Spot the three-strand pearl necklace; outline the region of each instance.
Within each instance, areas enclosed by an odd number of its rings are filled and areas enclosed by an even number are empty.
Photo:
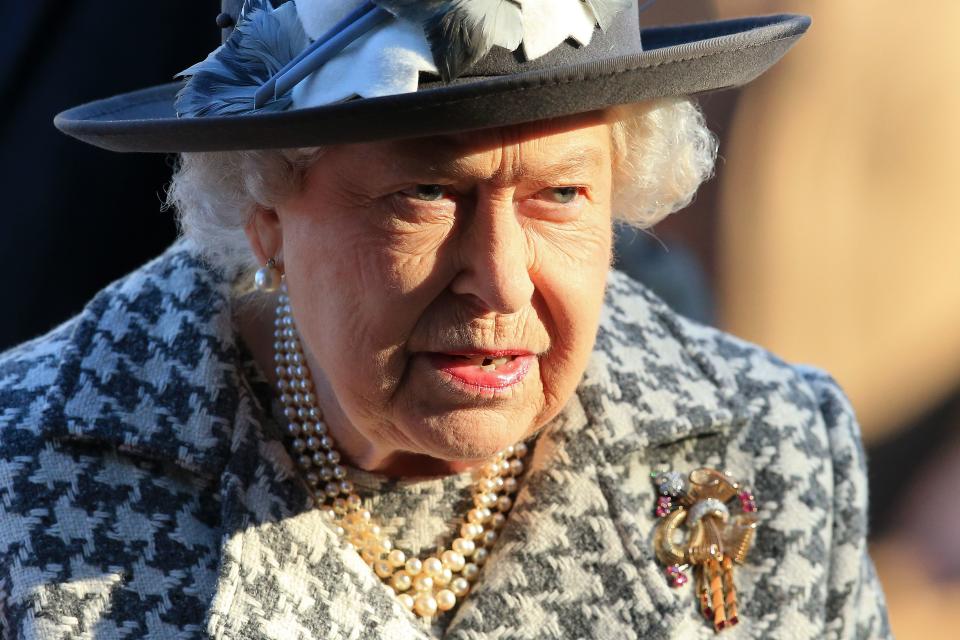
[[[274,331],[275,371],[291,448],[316,504],[340,536],[353,546],[381,580],[391,587],[404,607],[425,618],[453,609],[469,592],[488,556],[512,506],[527,449],[523,442],[507,447],[482,466],[473,489],[473,506],[466,515],[452,544],[423,559],[412,557],[398,549],[375,522],[351,483],[318,406],[313,384],[292,315],[285,283],[279,296]]]

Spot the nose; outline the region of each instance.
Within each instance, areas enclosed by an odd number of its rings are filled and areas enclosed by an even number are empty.
[[[532,262],[525,232],[516,213],[512,194],[496,197],[478,196],[467,226],[461,233],[459,246],[460,270],[451,284],[451,290],[457,294],[470,297],[486,313],[508,314],[517,312],[528,304],[533,296],[534,286],[530,273]]]

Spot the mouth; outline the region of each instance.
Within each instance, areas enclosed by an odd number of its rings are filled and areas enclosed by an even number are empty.
[[[435,368],[448,374],[457,381],[469,386],[484,389],[504,389],[520,383],[527,374],[536,356],[530,352],[520,351],[485,351],[483,352],[460,352],[430,353],[427,358]]]

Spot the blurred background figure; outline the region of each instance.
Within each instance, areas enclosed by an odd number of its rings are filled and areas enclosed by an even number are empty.
[[[682,312],[767,347],[787,359],[829,369],[846,389],[859,414],[870,455],[875,559],[888,596],[894,633],[899,639],[952,637],[960,618],[960,504],[952,489],[960,484],[960,217],[956,194],[960,133],[960,58],[952,34],[960,18],[958,3],[832,2],[825,0],[661,0],[641,16],[646,24],[677,23],[775,11],[811,13],[815,23],[808,37],[773,71],[744,90],[711,94],[702,103],[726,157],[692,206],[646,234],[626,233],[617,241],[618,264]],[[106,94],[164,80],[203,57],[219,34],[214,22],[220,0],[169,0],[148,5],[97,0],[33,0],[12,4],[0,46],[0,175],[6,196],[0,250],[12,275],[7,281],[8,312],[0,316],[0,349],[41,333],[75,313],[95,291],[166,247],[176,235],[171,215],[159,210],[169,168],[160,157],[115,155],[82,145],[57,133],[49,122],[61,108]],[[48,296],[48,282],[73,295]],[[105,235],[104,228],[124,236],[123,244]],[[76,247],[100,247],[80,256]]]

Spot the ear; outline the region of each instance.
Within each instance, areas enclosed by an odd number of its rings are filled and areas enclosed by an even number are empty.
[[[276,259],[278,263],[282,265],[282,230],[279,218],[275,210],[257,206],[253,214],[244,229],[246,235],[259,264],[264,264],[271,258]]]

